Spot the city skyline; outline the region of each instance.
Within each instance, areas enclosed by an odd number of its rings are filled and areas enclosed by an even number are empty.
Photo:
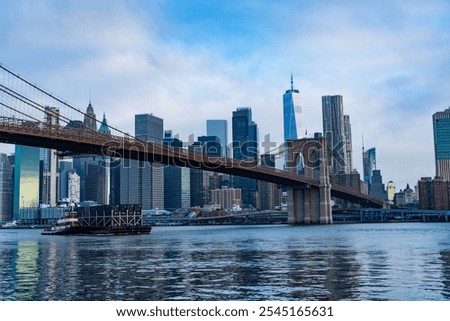
[[[450,5],[442,1],[418,2],[383,1],[371,4],[342,1],[339,6],[320,1],[315,2],[291,1],[279,3],[234,1],[212,4],[203,1],[151,3],[108,2],[104,1],[53,4],[49,1],[22,1],[0,3],[1,63],[81,109],[85,108],[91,92],[97,114],[106,113],[110,125],[132,132],[134,114],[153,113],[165,120],[167,128],[179,133],[184,142],[191,133],[196,137],[204,134],[205,119],[224,119],[230,122],[232,111],[238,106],[252,106],[254,120],[258,123],[261,138],[270,133],[272,140],[279,144],[283,142],[282,94],[292,71],[303,96],[304,127],[310,134],[321,131],[321,97],[327,95],[342,95],[345,100],[345,110],[352,120],[354,166],[362,174],[361,139],[364,134],[366,148],[377,147],[377,168],[381,169],[385,181],[393,180],[398,188],[403,188],[409,182],[412,187],[423,176],[435,176],[431,115],[449,106],[448,55],[450,48],[448,30]],[[0,151],[11,152],[12,147],[1,145]]]

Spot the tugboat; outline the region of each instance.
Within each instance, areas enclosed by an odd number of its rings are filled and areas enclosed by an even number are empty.
[[[59,218],[55,224],[49,228],[44,230],[41,234],[44,235],[60,235],[73,234],[77,234],[81,233],[83,229],[78,220],[77,213],[73,208],[67,212],[62,218]]]

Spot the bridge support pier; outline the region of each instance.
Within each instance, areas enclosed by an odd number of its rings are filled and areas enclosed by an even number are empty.
[[[289,224],[332,224],[331,186],[329,181],[328,168],[326,165],[326,151],[324,138],[307,138],[305,139],[295,140],[286,142],[288,155],[287,160],[288,169],[302,175],[319,180],[319,188],[314,188],[310,186],[292,187],[287,187],[287,198],[288,220]]]

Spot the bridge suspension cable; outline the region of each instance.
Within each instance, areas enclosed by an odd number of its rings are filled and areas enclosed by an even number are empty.
[[[48,112],[45,107],[53,107],[58,109],[58,120],[66,125],[73,121],[79,120],[78,126],[84,126],[83,119],[93,119],[96,124],[101,124],[101,121],[88,114],[32,83],[0,64],[0,97],[1,107],[0,116],[15,118],[23,118],[35,121],[45,122]],[[131,135],[110,124],[107,125],[114,135],[136,139]]]

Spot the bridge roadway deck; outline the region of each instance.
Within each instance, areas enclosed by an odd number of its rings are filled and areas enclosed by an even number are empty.
[[[6,143],[48,148],[57,150],[63,153],[86,155],[103,155],[115,158],[126,158],[155,163],[200,169],[251,178],[300,189],[304,188],[319,187],[319,181],[314,179],[277,169],[258,166],[254,161],[236,160],[228,158],[212,157],[206,154],[189,152],[183,149],[177,149],[154,142],[146,142],[133,138],[119,137],[84,129],[70,128],[44,123],[1,117],[0,122],[0,142]],[[383,203],[380,199],[371,197],[348,189],[344,187],[334,185],[331,189],[332,196],[360,204],[366,207],[382,207]]]

